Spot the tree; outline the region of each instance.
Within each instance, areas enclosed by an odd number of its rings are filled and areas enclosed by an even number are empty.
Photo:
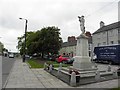
[[[47,55],[52,54],[57,54],[61,46],[62,40],[62,38],[60,36],[60,29],[57,29],[59,28],[52,26],[54,27],[48,27],[42,28],[42,29],[35,32],[27,32],[26,45],[27,48],[26,51],[28,55],[32,55],[36,53],[37,54],[41,53],[43,58],[44,53],[45,54],[49,54]],[[17,46],[20,51],[21,56],[22,55],[24,51],[24,35],[20,37],[18,37],[18,46]]]
[[[20,53],[22,56],[25,51],[24,49],[25,41],[25,34],[23,35],[22,36],[17,38],[18,39],[18,43],[17,47],[20,52]],[[30,35],[35,32],[27,32],[26,39],[26,41],[29,37],[29,35]]]
[[[54,27],[50,27],[42,28],[41,30],[40,37],[39,41],[41,42],[41,47],[42,55],[47,54],[49,55],[49,53],[53,54],[57,54],[61,46],[62,40],[62,38],[60,36],[60,31],[59,33],[60,29],[57,29],[59,28],[52,26]]]
[[[27,53],[30,55],[34,54],[35,53],[39,53],[40,50],[39,49],[40,43],[39,45],[40,41],[39,43],[40,34],[39,36],[40,32],[41,31],[36,31],[38,32],[34,32],[28,36],[26,44],[27,49]]]

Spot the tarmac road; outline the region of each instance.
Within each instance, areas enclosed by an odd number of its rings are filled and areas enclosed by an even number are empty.
[[[2,57],[2,87],[4,85],[7,78],[10,72],[15,60],[14,58],[4,57]]]

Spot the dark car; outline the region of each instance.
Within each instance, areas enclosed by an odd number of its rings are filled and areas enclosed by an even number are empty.
[[[67,62],[68,64],[72,64],[74,62],[75,58],[74,57],[70,58]]]

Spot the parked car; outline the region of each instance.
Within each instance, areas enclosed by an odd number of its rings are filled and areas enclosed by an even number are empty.
[[[44,54],[43,59],[48,60],[50,60],[55,61],[57,56],[58,55],[51,55],[47,56],[49,55],[45,55]]]
[[[14,58],[14,54],[9,54],[9,58]]]
[[[47,60],[48,59],[48,55],[45,55],[44,54],[43,59]]]
[[[57,59],[56,57],[56,61],[60,63],[60,62],[65,63],[73,63],[74,59],[68,56],[64,56],[60,55],[60,57],[59,55]]]
[[[76,57],[71,57],[68,61],[68,62],[66,63],[71,64],[74,62],[75,58]]]
[[[31,59],[32,57],[33,56],[25,55],[26,60],[27,59]]]

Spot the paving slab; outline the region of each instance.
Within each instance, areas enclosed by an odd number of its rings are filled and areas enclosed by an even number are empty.
[[[11,71],[7,81],[6,82],[6,83],[3,88],[31,88],[31,87],[35,88],[37,86],[41,86],[41,88],[44,88],[43,84],[40,82],[39,81],[37,78],[26,63],[22,63],[22,60],[21,59],[17,59],[15,62],[13,67]]]
[[[16,90],[20,88],[26,88],[26,89],[29,88],[28,90],[37,90],[37,88],[48,88],[45,90],[52,88],[52,90],[56,89],[57,87],[57,90],[60,88],[60,89],[63,88],[63,89],[64,90],[64,88],[77,88],[75,89],[80,88],[113,88],[118,87],[118,81],[119,83],[118,79],[111,80],[102,82],[94,83],[85,85],[81,85],[78,87],[72,87],[60,80],[54,76],[53,76],[44,70],[42,69],[30,69],[28,65],[25,63],[23,63],[21,59],[17,59],[15,62],[13,67],[11,71],[8,79],[6,83],[4,88],[17,88]],[[98,67],[103,69],[108,67],[104,65],[99,65]],[[115,69],[117,69],[117,67],[115,66],[112,67]]]

